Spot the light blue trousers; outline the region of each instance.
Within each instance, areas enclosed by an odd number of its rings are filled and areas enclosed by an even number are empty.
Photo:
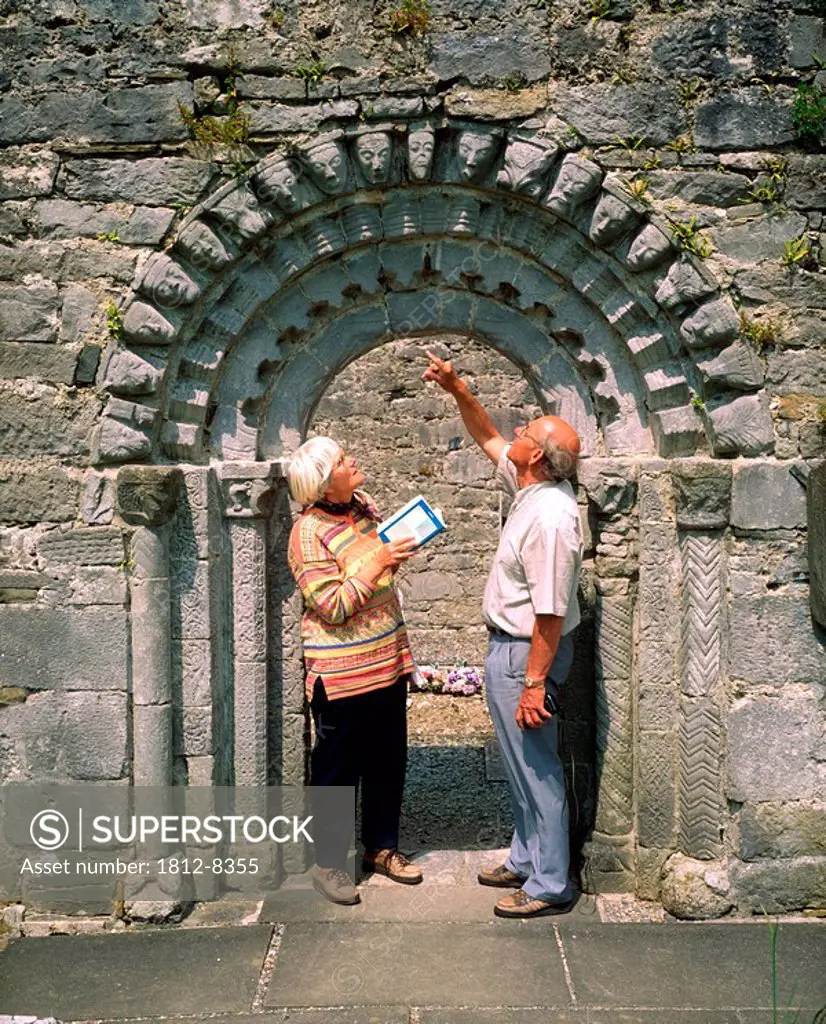
[[[488,705],[502,754],[510,791],[515,828],[506,867],[528,879],[521,888],[532,897],[556,901],[567,901],[572,895],[569,872],[568,808],[563,767],[558,752],[558,724],[557,715],[540,728],[522,730],[516,723],[515,715],[524,684],[530,640],[492,632],[485,669],[485,685]],[[571,633],[561,638],[545,687],[556,694],[569,673],[573,659],[573,639]]]

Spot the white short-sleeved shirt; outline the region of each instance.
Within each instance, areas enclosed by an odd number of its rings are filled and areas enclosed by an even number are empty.
[[[509,444],[504,450],[497,465],[496,480],[500,487],[515,498],[503,529],[486,586],[483,602],[483,616],[487,624],[514,636],[531,637],[537,613],[564,616],[563,635],[575,628],[580,621],[577,593],[583,554],[582,532],[577,503],[572,486],[568,481],[543,482],[519,488],[515,466],[508,460]]]

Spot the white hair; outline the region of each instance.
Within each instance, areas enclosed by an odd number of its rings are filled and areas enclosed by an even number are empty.
[[[285,472],[289,489],[294,500],[303,506],[309,505],[320,498],[326,489],[331,474],[341,450],[341,446],[329,437],[315,437],[303,443],[290,458]]]

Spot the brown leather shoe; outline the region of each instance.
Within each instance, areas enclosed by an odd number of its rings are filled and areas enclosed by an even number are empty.
[[[397,882],[410,885],[422,883],[423,875],[420,869],[409,860],[406,856],[396,849],[385,849],[380,851],[365,852],[362,863],[362,869],[366,872],[372,872],[384,875]]]
[[[526,881],[526,877],[514,873],[503,864],[492,868],[484,869],[478,873],[477,878],[479,884],[494,887],[498,887],[519,888]]]
[[[576,902],[575,897],[564,902],[554,902],[532,897],[521,889],[517,891],[502,898],[494,907],[494,914],[500,917],[522,919],[554,914],[556,915],[568,913],[574,906]]]
[[[323,868],[315,866],[312,872],[312,879],[314,888],[332,902],[343,905],[354,905],[360,903],[360,895],[348,873],[340,868]]]

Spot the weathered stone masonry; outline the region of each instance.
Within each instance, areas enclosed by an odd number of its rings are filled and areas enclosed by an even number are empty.
[[[330,383],[354,360],[399,339],[465,336],[511,360],[528,384],[521,406],[557,411],[576,425],[585,445],[579,491],[588,541],[585,638],[593,633],[594,693],[577,692],[572,735],[577,763],[593,773],[586,876],[599,890],[635,891],[689,917],[826,905],[823,528],[826,374],[824,271],[818,263],[825,157],[800,151],[790,124],[791,80],[813,75],[824,22],[809,11],[754,5],[672,12],[622,6],[604,18],[532,5],[442,2],[425,37],[402,41],[357,29],[354,4],[287,8],[280,27],[264,2],[188,4],[186,20],[147,0],[119,7],[97,3],[7,15],[0,39],[12,56],[0,81],[0,439],[0,595],[0,779],[173,781],[179,784],[302,782],[306,749],[297,600],[283,558],[290,517],[278,461],[302,440]],[[188,143],[176,103],[221,114],[230,42],[253,129],[249,145],[233,152]],[[421,477],[459,521],[467,510],[448,483],[486,484],[451,435]],[[440,562],[436,552],[407,585],[411,617],[427,618],[433,581],[472,567]],[[695,216],[714,247],[705,261],[677,248],[669,222]],[[404,378],[374,393],[377,448],[415,365],[403,360]],[[779,206],[750,202],[771,155],[787,159]],[[314,48],[334,71],[313,88],[288,75]],[[780,266],[784,243],[806,234],[816,257],[806,270]],[[513,426],[521,404],[492,399],[502,427]],[[774,324],[776,345],[756,347],[751,323]],[[641,201],[627,190],[635,171],[650,181]]]

